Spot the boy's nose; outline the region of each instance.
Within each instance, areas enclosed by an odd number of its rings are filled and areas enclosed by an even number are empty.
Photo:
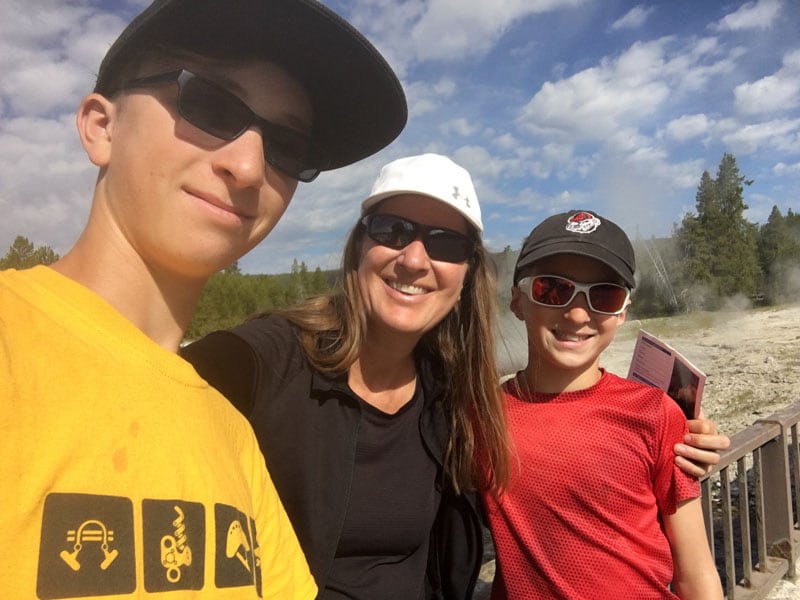
[[[218,150],[218,165],[230,175],[239,187],[247,187],[260,185],[265,175],[265,169],[270,168],[265,161],[263,139],[262,134],[258,128],[253,127],[235,139],[228,142]]]
[[[588,301],[584,292],[578,292],[575,297],[565,309],[565,315],[577,321],[584,322],[591,318],[591,311],[588,304]]]

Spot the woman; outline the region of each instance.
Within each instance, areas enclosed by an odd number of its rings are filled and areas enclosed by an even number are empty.
[[[303,548],[323,598],[471,598],[482,560],[482,533],[476,489],[502,489],[509,473],[506,431],[494,359],[495,281],[487,253],[481,242],[481,212],[468,172],[443,156],[429,154],[395,160],[383,168],[344,247],[341,291],[310,299],[296,307],[261,316],[231,330],[213,333],[183,350],[186,357],[207,380],[223,392],[251,419],[271,474]],[[493,479],[482,480],[473,457],[477,447],[486,455]],[[711,453],[696,452],[687,456],[709,462]]]
[[[469,598],[480,567],[481,531],[476,498],[470,491],[481,485],[501,485],[507,469],[505,432],[494,362],[495,283],[489,257],[481,242],[481,212],[468,172],[445,157],[430,154],[397,160],[384,167],[344,248],[342,290],[331,295],[312,298],[299,306],[252,320],[228,332],[215,332],[184,350],[196,369],[247,413],[261,442],[269,468],[324,597],[389,598]],[[494,465],[495,482],[480,481],[472,455],[478,442]]]

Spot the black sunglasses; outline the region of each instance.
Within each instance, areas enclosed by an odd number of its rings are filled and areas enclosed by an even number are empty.
[[[571,303],[579,292],[583,292],[587,299],[588,306],[593,312],[610,315],[617,315],[622,313],[627,305],[630,295],[630,290],[624,286],[612,283],[595,283],[589,284],[579,283],[564,277],[553,275],[538,275],[521,279],[518,284],[518,288],[534,303],[550,307],[566,307]]]
[[[315,179],[324,167],[321,154],[306,136],[290,128],[267,121],[256,114],[237,96],[218,85],[184,69],[132,80],[122,85],[121,89],[178,83],[177,109],[182,118],[194,126],[222,140],[233,141],[254,125],[261,130],[265,160],[286,175],[304,182],[309,182]]]
[[[465,235],[449,229],[422,225],[404,218],[389,214],[368,214],[360,222],[365,226],[367,235],[378,244],[395,249],[402,249],[421,236],[422,242],[429,257],[434,260],[452,263],[461,263],[471,258],[475,252],[475,242]]]

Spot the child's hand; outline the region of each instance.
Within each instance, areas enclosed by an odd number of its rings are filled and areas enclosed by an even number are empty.
[[[728,436],[718,433],[715,422],[705,418],[701,410],[700,418],[687,421],[689,432],[684,437],[683,443],[676,444],[674,448],[676,465],[685,472],[698,478],[709,472],[714,465],[718,463],[720,458],[717,451],[727,449],[731,443]]]

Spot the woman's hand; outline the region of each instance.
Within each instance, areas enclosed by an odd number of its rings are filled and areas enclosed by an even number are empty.
[[[718,463],[720,459],[718,451],[727,449],[730,445],[730,440],[728,436],[718,433],[716,425],[712,420],[706,419],[701,410],[700,418],[687,421],[689,432],[684,436],[683,443],[679,443],[674,446],[675,458],[675,464],[683,471],[696,477],[701,477],[710,471],[712,467]]]

